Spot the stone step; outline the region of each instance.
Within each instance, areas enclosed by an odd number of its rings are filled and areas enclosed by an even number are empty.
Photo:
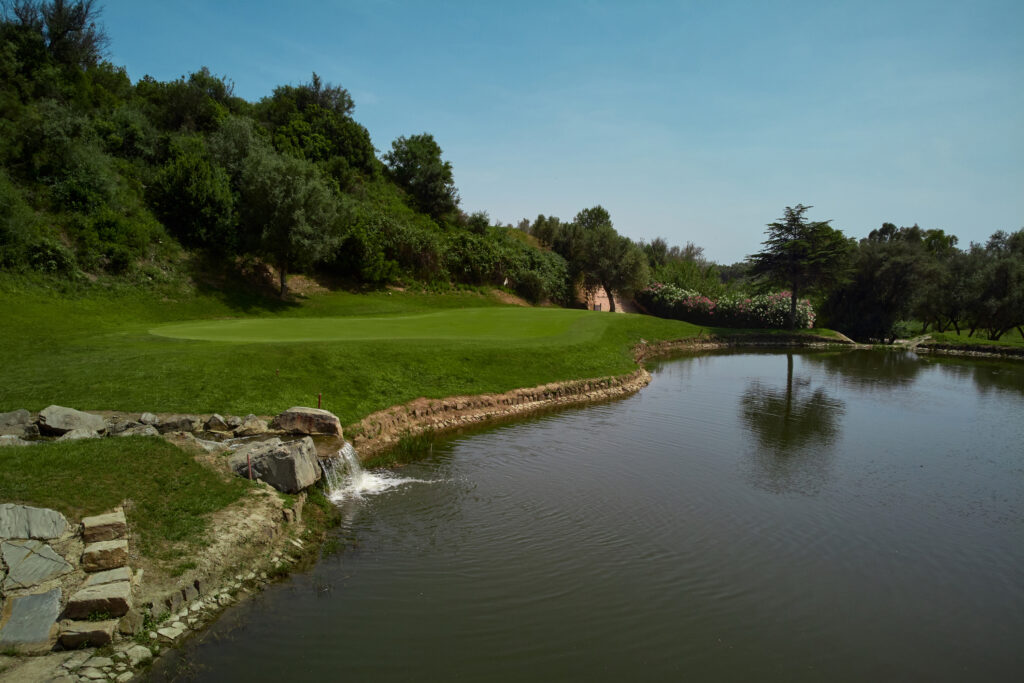
[[[89,575],[85,582],[84,587],[106,584],[122,581],[130,581],[133,579],[131,568],[126,566],[98,572]]]
[[[83,570],[90,573],[123,567],[127,564],[128,556],[128,544],[126,540],[111,540],[91,543],[86,546],[83,552],[81,566]]]
[[[76,621],[66,620],[61,623],[61,629],[59,639],[60,644],[67,649],[73,649],[88,645],[96,647],[101,647],[112,642],[120,620],[112,619],[103,621]]]
[[[117,510],[113,512],[96,516],[82,518],[83,530],[83,538],[86,543],[91,543],[119,539],[124,537],[127,531],[127,523],[123,510]]]
[[[132,587],[130,581],[116,581],[118,582],[88,586],[77,591],[70,599],[65,610],[65,616],[71,619],[86,619],[96,615],[105,615],[109,618],[120,617],[126,614],[132,608]]]

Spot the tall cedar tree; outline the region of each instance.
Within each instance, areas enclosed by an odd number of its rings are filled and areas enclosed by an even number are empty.
[[[768,282],[789,288],[791,297],[789,329],[795,329],[797,303],[799,296],[815,290],[829,287],[841,281],[847,266],[854,242],[829,225],[830,221],[809,222],[804,215],[811,207],[799,204],[795,207],[786,207],[784,217],[778,221],[768,224],[766,232],[768,239],[763,242],[765,249],[749,257],[752,265],[752,274],[762,278]]]

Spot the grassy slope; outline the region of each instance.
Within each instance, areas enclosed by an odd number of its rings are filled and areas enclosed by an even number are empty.
[[[57,509],[73,520],[105,512],[129,499],[128,517],[141,551],[153,559],[171,562],[202,542],[206,526],[205,515],[239,499],[250,484],[242,478],[223,479],[176,447],[158,438],[126,437],[115,439],[48,443],[29,447],[0,447],[0,501],[25,503]]]
[[[408,333],[399,338],[312,342],[239,343],[168,338],[150,334],[151,329],[167,323],[235,317],[271,318],[283,328],[302,319],[334,317],[405,316],[457,309],[498,306],[497,302],[479,294],[335,293],[316,295],[296,307],[221,293],[173,298],[139,290],[101,291],[68,296],[9,281],[0,283],[0,307],[5,323],[0,331],[0,347],[7,349],[7,361],[0,370],[0,411],[23,407],[35,411],[53,402],[82,409],[100,409],[273,414],[292,405],[314,405],[318,391],[324,394],[324,405],[349,424],[376,410],[415,398],[500,391],[565,379],[626,373],[635,368],[629,350],[641,336],[651,341],[694,336],[701,328],[685,323],[638,316],[523,308],[502,308],[500,313],[483,315],[487,324],[441,317],[450,332],[464,332],[464,338],[424,339]],[[507,327],[507,336],[494,333]]]

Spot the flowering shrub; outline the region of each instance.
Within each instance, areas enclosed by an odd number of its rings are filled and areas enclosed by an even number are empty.
[[[786,328],[790,307],[790,292],[786,291],[749,297],[741,295],[729,294],[714,300],[704,295],[669,284],[654,283],[636,294],[637,300],[650,312],[661,317],[683,320],[693,323],[720,326],[750,328]],[[813,308],[806,298],[797,301],[796,324],[797,328],[812,328],[816,317]]]

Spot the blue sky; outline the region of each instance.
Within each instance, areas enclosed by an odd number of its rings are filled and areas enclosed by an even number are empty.
[[[312,72],[349,90],[356,102],[354,118],[367,127],[377,148],[385,151],[396,136],[432,132],[453,165],[464,211],[486,210],[494,220],[514,223],[541,213],[570,219],[581,209],[602,203],[620,232],[638,240],[662,236],[672,243],[695,242],[714,260],[730,264],[759,249],[765,224],[781,216],[786,205],[814,205],[809,215],[860,238],[884,222],[943,229],[959,236],[963,247],[996,231],[1024,228],[1024,1],[847,1],[528,2],[362,0],[319,2],[101,0],[112,62],[126,67],[131,78],[173,79],[204,66],[236,83],[236,94],[252,101],[271,93],[275,85],[307,83]]]

